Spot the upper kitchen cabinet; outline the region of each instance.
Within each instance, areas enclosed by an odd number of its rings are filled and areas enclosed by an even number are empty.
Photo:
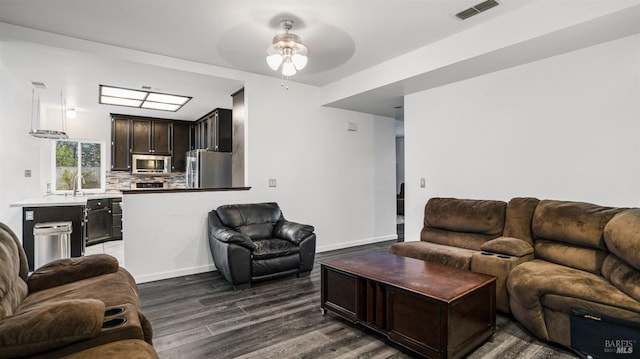
[[[227,109],[220,109],[218,108],[205,115],[197,120],[195,132],[197,148],[209,149],[221,152],[232,152],[232,111]]]
[[[194,148],[193,142],[191,139],[191,131],[192,127],[191,123],[174,122],[172,125],[172,145],[171,149],[172,161],[172,171],[182,172],[186,170],[186,152]]]
[[[171,122],[164,120],[140,119],[132,119],[131,122],[131,145],[132,153],[143,154],[170,154],[170,133],[171,135],[170,126]]]
[[[131,154],[149,154],[172,155],[172,166],[171,171],[182,172],[186,170],[186,152],[195,148],[194,134],[194,127],[193,122],[187,121],[172,120],[117,114],[112,114],[111,170],[118,171],[131,171]]]
[[[130,122],[128,118],[122,118],[112,114],[111,147],[111,170],[120,171],[126,171],[131,169],[130,142]]]

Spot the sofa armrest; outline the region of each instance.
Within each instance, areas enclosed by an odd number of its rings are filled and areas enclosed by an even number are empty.
[[[291,222],[286,220],[279,220],[274,229],[274,233],[276,238],[287,240],[295,244],[300,244],[300,242],[306,238],[314,232],[314,227],[310,225],[300,224],[295,222]]]
[[[117,272],[119,265],[117,259],[107,254],[97,254],[86,256],[62,259],[53,261],[38,268],[27,278],[27,284],[31,293],[77,281],[105,274]]]
[[[50,351],[76,342],[94,337],[100,332],[103,323],[105,306],[103,302],[95,299],[78,299],[49,302],[35,306],[31,309],[3,319],[0,324],[0,359],[29,356]]]
[[[488,241],[482,244],[480,248],[483,251],[501,254],[518,257],[522,257],[531,254],[534,250],[533,246],[527,242],[521,239],[510,237],[499,237]]]
[[[253,251],[256,247],[252,240],[247,236],[241,233],[231,229],[227,228],[216,228],[211,230],[211,235],[217,240],[227,243],[234,243],[242,246],[252,251]]]

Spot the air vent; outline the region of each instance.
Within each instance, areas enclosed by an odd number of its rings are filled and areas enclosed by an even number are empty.
[[[35,88],[42,89],[46,89],[46,83],[42,82],[35,81],[31,81],[31,82],[34,87]]]
[[[462,20],[465,20],[475,15],[485,11],[500,4],[495,0],[487,0],[472,7],[462,11],[456,14],[455,16]]]

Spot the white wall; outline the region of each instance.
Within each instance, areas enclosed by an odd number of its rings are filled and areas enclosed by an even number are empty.
[[[146,195],[124,195],[124,207],[125,267],[141,282],[214,269],[206,236],[206,214],[221,204],[272,201],[278,202],[286,218],[293,221],[310,224],[316,228],[318,252],[396,238],[395,218],[394,127],[393,119],[322,107],[316,103],[317,88],[290,82],[288,91],[280,87],[280,80],[256,77],[246,81],[248,147],[247,154],[249,191],[225,192],[200,192],[180,194]],[[358,132],[346,131],[348,121],[358,124]],[[268,179],[277,179],[277,188],[268,187]]]
[[[20,208],[9,208],[9,204],[32,196],[33,193],[39,193],[40,180],[39,147],[39,140],[29,136],[31,112],[31,91],[30,84],[23,84],[16,80],[0,61],[0,163],[3,167],[0,171],[0,221],[6,224],[22,239],[22,213]],[[25,170],[31,170],[32,177],[24,178]],[[2,47],[0,43],[0,60],[2,57]]]
[[[405,240],[416,240],[421,227],[423,207],[428,198],[436,196],[507,200],[516,196],[532,196],[540,198],[583,201],[612,206],[640,206],[640,89],[640,36],[632,36],[536,62],[407,96],[405,100],[406,219]],[[426,178],[426,189],[419,188],[419,178]]]

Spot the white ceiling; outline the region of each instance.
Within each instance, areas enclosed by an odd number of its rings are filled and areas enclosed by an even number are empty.
[[[72,37],[255,73],[278,77],[277,73],[267,67],[265,61],[266,49],[274,35],[280,33],[279,22],[284,18],[294,19],[295,25],[291,32],[301,36],[303,42],[309,49],[309,65],[295,76],[295,81],[320,86],[330,83],[347,76],[530,4],[538,0],[499,0],[501,5],[465,21],[457,19],[454,14],[484,0],[263,0],[113,0],[105,1],[69,0],[0,0],[0,21]]]
[[[296,21],[293,30],[309,48],[309,65],[293,77],[294,81],[327,88],[352,78],[360,80],[372,71],[372,67],[387,64],[418,49],[450,39],[454,35],[506,19],[528,17],[530,26],[556,20],[560,15],[553,10],[561,3],[566,15],[579,10],[585,12],[614,3],[634,5],[640,0],[498,0],[500,5],[465,21],[458,20],[454,14],[483,0],[165,0],[0,0],[0,30],[15,25],[22,29],[34,29],[101,44],[158,55],[185,60],[192,64],[203,64],[280,78],[279,74],[269,69],[265,61],[266,49],[274,35],[280,33],[279,21],[286,18]],[[238,76],[216,77],[178,70],[125,60],[125,56],[105,56],[104,49],[90,54],[59,48],[55,36],[35,44],[11,40],[14,27],[4,33],[0,32],[0,53],[2,64],[19,80],[29,85],[32,80],[48,82],[51,89],[64,89],[71,107],[97,107],[97,89],[99,84],[132,87],[151,86],[155,91],[193,96],[193,100],[177,113],[132,109],[110,106],[109,111],[139,115],[194,120],[215,107],[230,107],[230,94],[243,86]],[[428,72],[415,74],[326,101],[329,106],[402,119],[404,95],[555,55],[640,32],[640,5],[606,17],[576,25],[569,25],[563,30]],[[499,29],[504,35],[519,29],[512,27]],[[27,42],[32,34],[23,36]],[[490,39],[477,38],[482,43]]]

